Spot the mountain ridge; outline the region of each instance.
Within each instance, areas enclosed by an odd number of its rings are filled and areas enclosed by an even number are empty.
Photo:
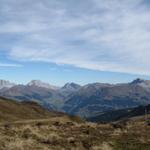
[[[22,85],[14,85],[13,87],[0,89],[0,95],[6,97],[20,101],[33,101],[37,102],[41,105],[48,109],[53,110],[65,112],[72,115],[77,115],[83,117],[83,118],[95,116],[98,112],[99,113],[106,111],[115,110],[133,107],[137,107],[135,106],[150,104],[150,81],[148,80],[137,79],[133,81],[128,83],[119,84],[97,83],[92,83],[82,86],[75,83],[68,83],[57,89],[44,87],[50,84],[44,83],[41,81],[40,82],[36,80],[28,82],[32,84]]]
[[[38,80],[33,80],[26,84],[28,86],[36,86],[45,88],[50,89],[56,90],[60,88],[60,87],[55,86],[45,82]]]

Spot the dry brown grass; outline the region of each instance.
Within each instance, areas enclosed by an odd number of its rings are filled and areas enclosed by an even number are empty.
[[[47,119],[43,120],[32,120],[21,122],[16,122],[8,124],[1,124],[0,129],[0,150],[150,150],[150,127],[145,127],[145,126],[142,120],[134,122],[130,121],[127,125],[123,127],[115,126],[107,124],[104,125],[100,124],[89,123],[74,121],[68,117],[64,116],[65,117],[55,117],[48,120]]]
[[[38,105],[34,103],[24,103],[24,104],[2,99],[0,97],[0,150],[150,150],[150,127],[145,126],[143,118],[135,118],[126,122],[118,122],[114,124],[98,124],[86,122],[82,120],[78,117],[72,116],[68,116],[64,114],[60,113],[52,112],[51,113],[45,110]]]

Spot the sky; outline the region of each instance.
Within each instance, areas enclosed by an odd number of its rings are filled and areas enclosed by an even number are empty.
[[[150,79],[150,0],[31,0],[0,0],[0,78],[3,79],[19,83],[26,83],[33,79],[39,79],[57,85],[62,85],[68,82],[76,82],[80,84],[85,84],[94,82],[113,83],[128,82],[136,78]]]

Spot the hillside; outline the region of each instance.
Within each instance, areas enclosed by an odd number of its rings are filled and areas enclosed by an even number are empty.
[[[150,127],[145,125],[144,118],[139,118],[130,120],[127,122],[119,122],[115,124],[99,124],[84,122],[73,117],[62,116],[52,117],[48,119],[37,119],[20,121],[8,123],[4,123],[0,124],[0,149],[3,150],[44,150],[102,150],[150,150]]]
[[[150,126],[145,126],[144,117],[133,119],[132,118],[126,122],[119,121],[119,122],[111,124],[99,124],[88,122],[83,121],[78,117],[69,116],[61,113],[47,111],[37,104],[33,102],[16,102],[11,100],[5,99],[1,97],[0,100],[0,149],[3,150],[44,150],[93,150],[139,150],[137,149],[146,150],[150,149]]]
[[[131,108],[118,110],[110,111],[99,114],[96,115],[96,116],[88,118],[87,120],[94,122],[111,122],[116,121],[129,119],[134,117],[143,116],[146,114],[146,115],[150,114],[150,105],[146,105],[148,106],[140,106],[135,108]]]
[[[51,112],[50,112],[43,108],[41,106],[34,102],[18,102],[8,99],[1,97],[0,98],[0,122],[6,121],[4,122],[6,122],[22,120],[42,119],[46,119],[48,118],[57,116],[62,115],[61,113]]]

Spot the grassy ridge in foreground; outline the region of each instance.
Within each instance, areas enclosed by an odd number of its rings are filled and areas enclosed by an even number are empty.
[[[38,119],[45,119],[54,116],[61,115],[65,115],[63,114],[54,112],[50,112],[42,107],[36,103],[32,102],[18,102],[8,99],[1,97],[0,98],[0,122],[7,121],[16,121],[21,120]]]
[[[143,118],[129,121],[127,124],[121,123],[116,125],[106,124],[100,124],[81,122],[72,121],[71,118],[65,116],[53,117],[51,119],[26,121],[17,122],[4,124],[6,123],[0,125],[0,149],[3,150],[150,150],[150,127],[145,127],[144,124]]]
[[[150,150],[150,126],[145,126],[144,117],[130,119],[126,122],[118,122],[114,124],[99,124],[81,121],[79,117],[72,117],[61,113],[49,112],[45,110],[35,103],[20,103],[1,98],[0,99],[0,118],[1,122],[0,127],[0,150]]]
[[[88,118],[87,120],[94,122],[111,122],[127,119],[132,118],[137,116],[141,116],[145,115],[145,111],[150,114],[150,105],[145,105],[147,106],[141,106],[133,108],[129,108],[118,110],[109,111],[99,114],[96,115],[96,116]]]

